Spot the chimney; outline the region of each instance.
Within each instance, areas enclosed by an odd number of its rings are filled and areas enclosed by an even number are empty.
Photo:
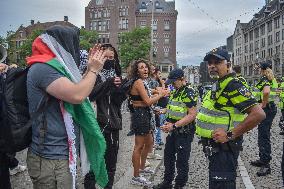
[[[64,21],[67,22],[68,22],[68,16],[64,16]]]
[[[36,21],[32,20],[31,21],[31,25],[34,25],[34,22]]]

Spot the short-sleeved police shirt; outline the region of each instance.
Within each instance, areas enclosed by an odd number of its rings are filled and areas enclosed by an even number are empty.
[[[185,103],[188,108],[191,108],[196,106],[197,104],[197,95],[194,89],[193,89],[189,87],[185,86],[177,90],[173,91],[173,97],[175,98],[179,97],[183,103]],[[179,93],[182,92],[182,94]]]
[[[259,79],[261,80],[257,83],[256,88],[260,90],[261,92],[265,86],[270,86],[270,82],[266,76],[263,76]]]
[[[239,80],[235,78],[235,74],[230,74],[226,76],[219,82],[225,81],[223,80],[229,77],[234,77],[234,78],[225,88],[222,94],[221,95],[227,99],[227,100],[226,104],[219,104],[222,106],[226,106],[233,107],[237,108],[240,112],[245,113],[246,110],[251,107],[257,104],[257,100],[254,97],[249,89]]]

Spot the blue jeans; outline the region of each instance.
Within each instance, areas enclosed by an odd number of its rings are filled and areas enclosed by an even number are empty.
[[[155,130],[155,144],[160,144],[162,142],[161,133],[160,127],[156,127]],[[160,120],[160,125],[161,127],[164,123],[166,118],[165,114],[160,114],[159,118]]]

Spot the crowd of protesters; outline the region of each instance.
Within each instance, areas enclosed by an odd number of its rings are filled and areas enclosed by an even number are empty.
[[[164,143],[161,136],[162,132],[169,133],[166,140],[165,155],[165,170],[164,181],[153,188],[160,189],[172,188],[172,182],[177,168],[174,188],[184,188],[188,178],[190,152],[196,126],[198,135],[203,139],[204,151],[211,163],[209,168],[210,176],[210,188],[235,188],[235,173],[236,169],[228,166],[221,170],[215,163],[222,160],[224,154],[232,156],[234,163],[239,153],[239,147],[233,155],[230,143],[235,141],[242,142],[242,134],[251,129],[261,122],[261,126],[258,137],[267,138],[266,142],[259,138],[260,154],[260,160],[253,161],[252,165],[262,167],[258,176],[264,176],[271,173],[269,164],[271,151],[269,134],[272,121],[276,113],[276,108],[272,101],[269,85],[275,81],[273,77],[269,77],[264,74],[267,70],[271,71],[268,64],[261,66],[263,76],[262,87],[264,98],[267,102],[262,102],[262,107],[266,112],[271,111],[273,116],[265,119],[265,114],[257,102],[245,80],[238,79],[239,75],[235,76],[232,70],[232,66],[226,52],[215,50],[205,56],[210,72],[220,86],[213,85],[211,90],[205,93],[202,86],[197,87],[199,92],[185,82],[184,72],[180,69],[175,69],[170,72],[168,79],[161,77],[161,71],[144,59],[133,60],[127,69],[128,75],[123,79],[117,51],[111,44],[100,44],[96,45],[88,51],[79,48],[79,30],[64,26],[53,26],[34,40],[32,47],[32,55],[26,59],[28,68],[27,81],[27,93],[30,115],[37,113],[39,109],[43,109],[39,117],[32,122],[32,136],[27,155],[27,166],[29,175],[35,189],[46,188],[76,188],[77,176],[77,167],[81,168],[84,179],[84,189],[95,189],[97,184],[106,189],[113,189],[119,146],[119,134],[122,129],[122,119],[121,106],[127,100],[130,113],[130,130],[127,136],[134,135],[134,146],[132,155],[133,175],[129,183],[136,185],[151,186],[151,182],[143,176],[155,173],[147,159],[162,159],[163,157],[156,153]],[[4,153],[0,151],[0,189],[11,189],[9,174],[25,171],[26,167],[19,164],[14,153]],[[219,108],[212,105],[220,99],[215,96],[224,94],[217,91],[221,89],[228,92],[226,98],[232,101],[226,106],[234,110],[233,118],[239,121],[237,126],[231,125],[228,131],[218,128],[208,134],[209,125],[222,125],[228,119]],[[0,64],[0,73],[5,73],[10,68],[5,64]],[[204,97],[201,110],[197,113],[198,92],[201,101]],[[222,177],[229,172],[233,178],[229,181]],[[220,151],[216,152],[206,151],[208,146]],[[223,182],[214,180],[212,175],[216,175]],[[220,120],[213,119],[215,114],[220,114]],[[257,115],[254,121],[249,120],[252,115]],[[234,85],[226,87],[232,80]],[[238,97],[243,102],[233,100]],[[234,93],[233,97],[227,96]],[[248,124],[242,125],[243,121]],[[218,157],[214,154],[223,155]]]

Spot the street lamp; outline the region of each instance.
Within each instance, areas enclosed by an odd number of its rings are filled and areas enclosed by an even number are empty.
[[[150,55],[150,63],[153,63],[153,33],[154,17],[154,7],[155,9],[154,1],[152,0],[150,0],[150,2],[146,4],[147,6],[151,3],[152,4],[151,19],[151,40]]]

